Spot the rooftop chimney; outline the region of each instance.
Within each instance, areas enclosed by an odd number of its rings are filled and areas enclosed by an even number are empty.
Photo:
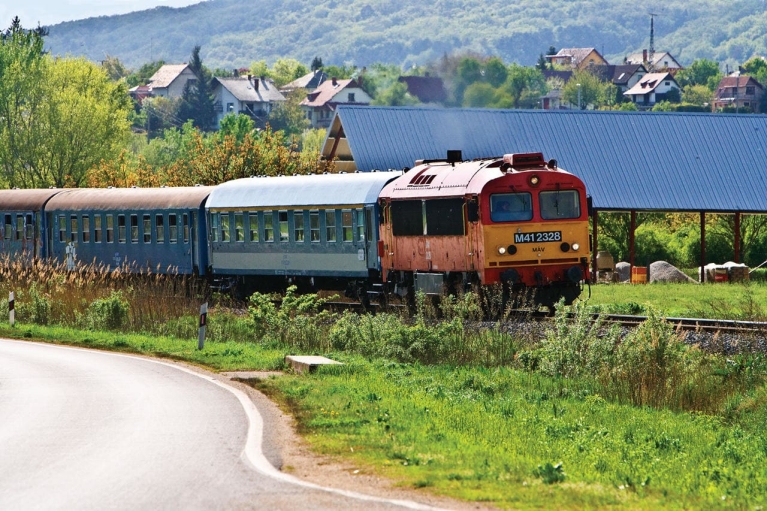
[[[643,51],[643,63],[647,63],[648,62],[648,58],[647,51],[645,48]]]
[[[336,87],[337,85],[337,78],[335,77],[332,78],[332,83],[333,87]]]
[[[253,83],[255,91],[257,91],[259,90],[260,80],[258,77],[254,77],[254,79]]]

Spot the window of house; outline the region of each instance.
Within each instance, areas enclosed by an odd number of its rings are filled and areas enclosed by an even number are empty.
[[[250,212],[249,215],[249,223],[250,239],[249,237],[250,242],[259,242],[258,219],[258,212]]]
[[[98,214],[94,216],[94,243],[102,243],[102,215]]]
[[[71,215],[70,220],[70,242],[78,242],[78,219],[76,215]]]
[[[288,211],[279,211],[278,216],[280,240],[282,242],[288,242],[289,240]]]
[[[343,210],[342,213],[342,238],[344,242],[353,242],[353,215],[351,210]]]
[[[83,243],[90,243],[90,217],[85,214],[82,218],[82,239]]]
[[[126,222],[125,215],[118,215],[118,243],[126,243]]]
[[[274,240],[273,211],[265,211],[264,214],[264,238],[265,242],[273,242]]]
[[[155,235],[156,243],[164,243],[165,239],[164,228],[164,218],[162,214],[157,214],[155,217]]]
[[[227,102],[227,112],[234,112],[234,103],[229,102],[228,104]]]
[[[304,242],[304,218],[303,211],[297,211],[293,213],[294,225],[294,240],[297,242]]]
[[[355,93],[348,93],[348,102],[355,102]]]
[[[131,243],[138,243],[139,237],[139,230],[138,215],[130,215],[130,229]]]
[[[336,224],[336,210],[325,210],[326,230],[326,238],[328,242],[336,242],[337,231]]]
[[[310,211],[310,242],[320,242],[320,230],[319,211]]]
[[[173,244],[177,243],[178,239],[177,214],[169,214],[168,217],[169,242]]]
[[[244,216],[242,212],[237,212],[234,214],[235,232],[235,242],[245,242],[244,221]]]
[[[749,95],[754,95],[755,93],[755,86],[747,86],[746,89],[746,94]]]
[[[114,215],[106,215],[106,243],[114,243]]]

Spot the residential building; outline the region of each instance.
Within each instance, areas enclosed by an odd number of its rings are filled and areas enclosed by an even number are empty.
[[[218,125],[227,113],[245,114],[252,118],[260,128],[264,126],[267,118],[274,107],[285,101],[284,97],[271,80],[261,77],[249,75],[237,77],[217,77],[213,78],[211,85],[213,95],[215,99],[214,103]]]
[[[720,111],[726,109],[732,109],[760,113],[760,108],[762,97],[764,93],[763,87],[757,80],[750,76],[735,74],[723,78],[719,83],[715,92],[712,107],[712,111]]]
[[[372,98],[362,89],[357,80],[353,79],[340,80],[333,78],[323,82],[301,102],[301,106],[310,122],[310,128],[327,128],[334,114],[337,105],[341,104],[352,105],[368,105]]]
[[[280,90],[284,95],[298,89],[303,89],[314,90],[325,81],[327,80],[327,74],[320,69],[318,69],[307,74],[281,87]]]
[[[148,85],[153,96],[160,96],[173,98],[182,96],[185,85],[189,81],[197,79],[190,67],[186,64],[171,65],[163,65],[150,79]]]
[[[644,110],[652,108],[655,104],[661,101],[666,100],[671,91],[676,90],[675,94],[678,99],[681,95],[680,87],[670,72],[662,72],[660,73],[649,73],[645,75],[632,87],[624,93],[624,96],[630,98],[636,105],[640,109]]]
[[[623,65],[613,65],[601,66],[593,68],[592,72],[602,80],[611,83],[619,88],[621,93],[625,92],[634,86],[643,76],[647,74],[647,70],[643,64],[625,64]]]
[[[658,72],[667,71],[673,73],[683,68],[673,56],[667,52],[657,52],[650,55],[645,48],[642,52],[634,53],[626,57],[624,64],[643,64],[648,72]]]
[[[580,70],[586,69],[593,66],[609,64],[595,48],[563,48],[555,55],[547,55],[546,58],[550,60],[552,64],[569,67]]]

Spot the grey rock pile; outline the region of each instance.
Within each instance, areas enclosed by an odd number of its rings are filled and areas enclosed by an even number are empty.
[[[658,261],[651,263],[649,270],[649,282],[690,282],[695,283],[696,281],[688,276],[676,267],[665,261]]]
[[[618,282],[628,282],[630,279],[630,271],[631,265],[627,262],[618,262],[615,266],[615,272],[618,276]]]

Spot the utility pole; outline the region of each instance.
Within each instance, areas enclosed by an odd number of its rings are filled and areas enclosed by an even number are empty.
[[[648,13],[651,17],[651,21],[650,40],[649,46],[648,65],[651,69],[647,70],[650,72],[654,72],[654,55],[655,51],[654,40],[654,17],[659,14],[653,13]]]

